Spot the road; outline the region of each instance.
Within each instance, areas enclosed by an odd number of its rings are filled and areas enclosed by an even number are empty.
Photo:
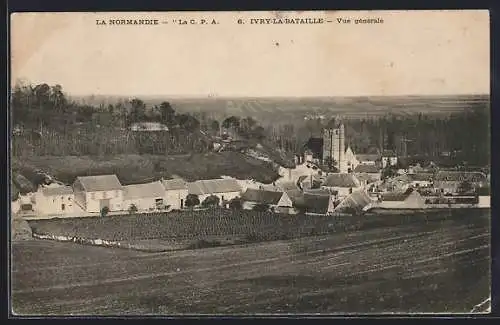
[[[438,312],[468,312],[477,304],[489,297],[489,276],[490,236],[488,222],[479,219],[468,222],[451,220],[438,223],[422,225],[408,225],[326,236],[239,246],[151,254],[133,251],[36,240],[12,243],[12,279],[13,311],[18,314],[111,315],[142,314],[181,314],[316,313]]]

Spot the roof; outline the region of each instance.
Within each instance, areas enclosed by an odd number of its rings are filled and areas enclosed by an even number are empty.
[[[297,187],[296,183],[292,182],[285,182],[287,183],[282,183],[278,186],[284,191],[296,190],[297,188]]]
[[[295,190],[290,190],[286,191],[287,194],[290,199],[293,203],[296,203],[302,199],[303,195],[302,191],[301,191],[298,189],[293,189]]]
[[[372,161],[374,162],[380,159],[380,156],[377,154],[357,154],[355,155],[357,160],[362,162],[363,161]]]
[[[105,191],[118,190],[122,189],[122,186],[116,175],[99,175],[95,176],[82,176],[76,177],[80,182],[86,191],[90,192],[101,191]]]
[[[355,176],[351,174],[341,173],[334,173],[336,174],[331,174],[328,176],[323,184],[323,186],[332,187],[341,187],[348,188],[357,187],[361,186],[359,181]]]
[[[484,182],[487,178],[485,174],[481,172],[472,172],[452,171],[438,171],[435,177],[435,181],[455,181],[459,182],[463,181],[476,182]]]
[[[427,181],[431,180],[434,176],[434,174],[432,173],[415,173],[413,174],[408,174],[409,177],[414,181]]]
[[[241,192],[241,188],[237,181],[233,179],[213,179],[211,180],[201,180],[190,183],[188,183],[188,192],[191,194],[200,195],[218,193]]]
[[[335,195],[339,192],[338,191],[325,189],[323,188],[320,188],[316,189],[308,189],[304,190],[304,194],[317,195]]]
[[[16,173],[12,173],[12,180],[21,194],[25,194],[27,193],[36,191],[36,188],[33,183],[30,182],[26,177],[21,174]]]
[[[385,157],[396,157],[396,155],[394,151],[392,150],[385,150],[382,152],[382,156]]]
[[[73,194],[73,190],[72,187],[68,186],[59,186],[57,187],[51,187],[43,188],[42,190],[42,194],[45,196],[52,196],[65,195],[69,195]]]
[[[138,184],[123,186],[124,195],[124,199],[133,199],[148,198],[152,198],[163,197],[165,193],[165,189],[160,181],[150,183]]]
[[[359,164],[354,170],[355,173],[379,173],[380,171],[380,169],[375,165]]]
[[[171,179],[169,180],[163,180],[162,183],[166,191],[173,190],[187,190],[188,188],[188,183],[181,179]]]
[[[139,122],[137,123],[133,123],[129,128],[133,131],[168,131],[168,127],[165,125],[158,122]]]
[[[325,214],[328,212],[328,208],[330,200],[330,196],[329,195],[325,195],[311,194],[305,193],[304,195],[304,199],[303,203],[306,210],[306,212],[320,214]]]
[[[385,193],[381,195],[382,201],[405,201],[414,191],[411,189],[404,192],[393,192]]]
[[[263,204],[276,205],[284,194],[283,192],[265,190],[253,189],[248,189],[241,197],[242,200],[245,201],[257,202]]]

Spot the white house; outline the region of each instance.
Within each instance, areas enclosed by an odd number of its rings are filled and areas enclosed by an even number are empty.
[[[381,196],[380,201],[376,206],[380,208],[387,209],[421,209],[426,207],[425,200],[416,190],[412,191],[408,191],[404,193],[386,193]]]
[[[374,165],[380,160],[380,156],[377,154],[358,154],[357,153],[356,158],[359,163],[359,164],[370,165]]]
[[[360,189],[362,185],[358,178],[354,175],[350,173],[333,173],[328,176],[321,186],[321,188],[330,190],[337,191],[338,195],[340,199],[348,195],[354,191]]]
[[[233,179],[212,179],[210,180],[201,180],[190,183],[188,183],[188,193],[190,194],[197,195],[201,203],[208,197],[214,195],[220,199],[221,205],[223,205],[234,198],[239,197],[241,193],[241,187],[237,181]]]
[[[38,214],[43,215],[58,215],[71,214],[74,210],[74,202],[75,198],[72,187],[68,186],[58,186],[56,187],[40,187],[35,194],[35,210]]]
[[[382,168],[386,168],[388,166],[396,166],[398,161],[397,155],[391,150],[387,150],[382,153],[381,162],[382,160]]]
[[[286,192],[265,190],[257,189],[247,189],[241,197],[242,201],[242,207],[245,209],[253,209],[256,205],[260,204],[267,205],[274,211],[280,213],[289,213],[293,212],[293,203],[289,196],[288,196]]]
[[[99,213],[104,207],[108,207],[110,211],[120,211],[124,210],[123,203],[123,189],[121,184],[116,175],[101,175],[97,176],[86,176],[78,177],[73,184],[73,188],[75,200],[76,203],[81,206],[84,211],[94,213]]]
[[[133,205],[136,207],[138,212],[152,211],[157,210],[161,210],[165,209],[165,190],[161,182],[157,180],[157,182],[138,184],[123,186],[123,209],[129,210]]]
[[[137,122],[139,123],[134,123],[130,126],[130,130],[136,132],[146,132],[163,131],[167,131],[169,130],[167,126],[163,124],[156,122]]]
[[[188,194],[188,184],[184,180],[180,179],[173,179],[169,180],[163,180],[162,183],[165,190],[165,204],[171,209],[183,209],[185,200]]]
[[[361,180],[365,181],[365,185],[371,183],[378,181],[381,179],[381,170],[374,163],[373,165],[367,164],[359,164],[353,171],[357,178]]]

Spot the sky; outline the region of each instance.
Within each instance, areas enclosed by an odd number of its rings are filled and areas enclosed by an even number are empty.
[[[276,12],[90,13],[18,13],[11,16],[11,81],[20,80],[36,83],[60,84],[66,92],[72,95],[166,96],[189,97],[274,97],[357,96],[467,94],[490,94],[489,12],[484,10],[464,11],[418,11],[396,12],[386,11],[356,12],[352,11],[314,12]],[[321,24],[266,25],[250,24],[250,18],[322,18],[333,22]],[[97,25],[95,20],[122,19],[156,19],[169,23],[149,26],[125,26]],[[176,19],[216,19],[217,25],[177,25]],[[382,18],[385,22],[378,24],[355,24],[355,19]],[[351,24],[337,24],[337,18],[351,18]],[[236,23],[241,17],[245,24]]]

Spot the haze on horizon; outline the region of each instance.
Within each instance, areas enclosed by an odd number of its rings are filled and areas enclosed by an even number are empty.
[[[279,14],[288,17],[323,17],[334,21],[339,17],[363,18],[368,17],[383,17],[384,24],[354,25],[333,23],[318,25],[237,25],[236,18],[261,18],[276,17],[272,12],[166,13],[22,13],[11,16],[11,79],[13,84],[20,79],[35,83],[61,84],[67,93],[74,96],[97,95],[123,96],[222,97],[326,97],[490,94],[489,12],[485,10],[458,10],[454,11],[362,12],[285,12]],[[173,24],[153,26],[96,26],[96,19],[126,18],[170,20],[181,17],[192,18],[213,17],[219,21],[218,26],[181,26]]]

